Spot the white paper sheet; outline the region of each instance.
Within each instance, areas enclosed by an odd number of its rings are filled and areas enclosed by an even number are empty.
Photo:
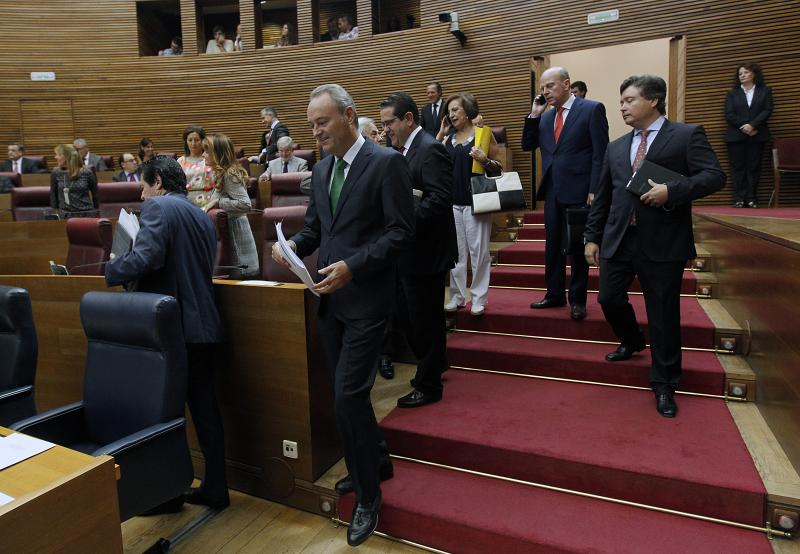
[[[5,494],[1,492],[0,493],[0,506],[2,506],[11,502],[15,499],[14,498]]]
[[[275,224],[279,244],[284,258],[289,262],[291,271],[298,276],[313,294],[319,297],[319,293],[313,289],[314,283],[307,269],[302,261],[288,244],[282,232],[282,221]]]
[[[1,470],[34,456],[55,446],[53,443],[45,441],[19,433],[14,433],[8,436],[0,438],[0,470]]]
[[[245,280],[243,281],[239,281],[235,284],[241,285],[256,286],[279,286],[283,284],[275,281],[259,280]]]
[[[123,208],[120,213],[117,224],[122,226],[131,238],[132,242],[135,243],[135,240],[140,228],[139,222],[135,215],[128,212]]]

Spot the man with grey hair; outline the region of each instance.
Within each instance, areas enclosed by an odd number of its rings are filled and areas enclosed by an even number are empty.
[[[85,166],[94,166],[96,171],[107,171],[108,168],[104,161],[100,156],[90,152],[88,142],[82,138],[76,138],[73,143],[73,145],[81,157]]]
[[[591,205],[598,186],[604,152],[609,141],[607,118],[603,104],[577,97],[571,93],[569,73],[562,67],[551,67],[542,74],[540,80],[542,94],[534,100],[530,113],[525,120],[522,143],[523,151],[540,149],[542,161],[542,176],[537,193],[537,199],[545,201],[545,276],[547,291],[543,299],[530,303],[532,309],[544,309],[565,306],[566,258],[564,240],[567,210]],[[585,319],[589,267],[581,251],[570,251],[571,265],[571,280],[567,297],[571,306],[570,317],[576,320]]]
[[[379,481],[393,476],[393,469],[372,408],[370,394],[375,378],[384,329],[395,300],[396,261],[413,243],[415,221],[410,170],[406,158],[393,149],[381,147],[358,134],[356,107],[349,93],[340,85],[328,84],[316,88],[311,94],[307,115],[314,137],[330,155],[315,165],[312,172],[311,196],[303,228],[288,243],[302,259],[318,249],[319,274],[325,277],[312,288],[321,295],[318,324],[334,387],[335,413],[349,475],[336,484],[337,490],[354,490],[356,500],[348,533],[348,545],[358,546],[375,531],[382,499]],[[278,246],[271,252],[276,261],[286,264]]]
[[[287,136],[279,139],[277,143],[279,157],[270,161],[266,169],[258,179],[263,182],[271,180],[274,174],[308,172],[308,164],[306,160],[293,155],[293,141],[291,137]],[[310,185],[310,177],[306,177],[301,183],[301,191],[308,192]]]
[[[262,134],[259,155],[250,157],[249,162],[254,163],[267,164],[270,160],[274,158],[278,148],[277,143],[282,137],[286,137],[290,134],[287,126],[279,121],[275,108],[268,106],[261,110],[262,123],[266,126],[266,131]]]

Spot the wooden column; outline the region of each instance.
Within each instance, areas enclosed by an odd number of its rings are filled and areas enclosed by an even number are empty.
[[[357,0],[357,19],[359,30],[359,38],[368,37],[372,37],[372,0]]]
[[[242,25],[241,36],[245,50],[252,50],[258,48],[259,45],[256,38],[256,20],[260,21],[260,17],[256,19],[256,5],[253,0],[241,0],[239,4],[239,12],[241,27]],[[258,31],[260,34],[260,25]]]
[[[180,0],[181,31],[184,51],[184,55],[197,55],[199,50],[198,46],[197,19],[197,10],[195,0]]]
[[[313,44],[315,37],[315,22],[317,10],[313,9],[313,0],[297,0],[297,22],[298,44]]]

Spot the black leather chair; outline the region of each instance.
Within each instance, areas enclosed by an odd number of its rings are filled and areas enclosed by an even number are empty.
[[[122,470],[118,490],[121,521],[140,514],[182,494],[191,483],[193,473],[186,436],[184,410],[187,382],[187,362],[179,306],[173,297],[147,293],[88,292],[80,302],[81,319],[88,341],[83,400],[18,422],[13,429],[92,455],[111,455]]]
[[[34,385],[38,352],[38,346],[29,293],[25,289],[0,285],[0,426],[6,426],[35,414]]]

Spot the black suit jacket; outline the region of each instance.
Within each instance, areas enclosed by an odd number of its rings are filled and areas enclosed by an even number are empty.
[[[157,196],[145,200],[141,206],[140,229],[131,252],[106,263],[105,274],[106,283],[110,286],[134,282],[135,291],[158,293],[173,296],[178,300],[181,310],[184,337],[187,343],[210,343],[219,342],[223,336],[221,323],[214,301],[212,274],[216,249],[216,231],[208,215],[188,200],[185,194],[171,193],[165,196]]]
[[[667,204],[659,209],[647,206],[625,188],[632,175],[630,152],[634,132],[629,133],[610,143],[606,152],[598,189],[588,219],[584,236],[587,240],[601,245],[600,256],[606,259],[613,258],[628,227],[632,212],[636,212],[637,230],[649,260],[661,262],[687,260],[696,257],[692,226],[691,202],[722,189],[725,183],[725,176],[701,126],[670,122],[666,120],[649,148],[645,159],[686,176],[683,180],[667,183],[669,193]]]
[[[341,191],[336,212],[331,213],[329,187],[335,156],[329,156],[316,164],[312,171],[311,195],[303,229],[291,238],[297,244],[297,253],[301,260],[319,247],[318,268],[322,268],[341,260],[345,261],[353,275],[352,281],[330,295],[321,295],[320,312],[327,310],[331,297],[335,297],[337,308],[343,316],[353,319],[369,318],[378,319],[388,316],[394,304],[396,281],[396,263],[403,251],[411,247],[414,237],[414,213],[409,166],[405,158],[396,151],[365,141],[348,172]]]
[[[123,170],[117,174],[112,177],[112,181],[117,182],[128,182],[130,178],[128,178]],[[134,172],[138,180],[141,181],[141,168],[136,168],[138,169]]]
[[[22,156],[21,161],[21,174],[34,173],[40,172],[38,165],[33,161]],[[7,160],[0,165],[0,172],[11,172],[13,167],[11,160]]]
[[[771,88],[762,86],[756,86],[751,105],[747,105],[746,95],[740,86],[728,91],[725,102],[725,113],[727,125],[725,136],[725,142],[766,142],[772,137],[767,122],[773,110],[773,97]],[[747,135],[738,128],[748,123],[759,131],[753,138]]]
[[[440,273],[446,271],[454,266],[458,258],[458,248],[452,207],[453,167],[451,158],[443,144],[427,133],[420,131],[413,140],[406,155],[410,168],[413,189],[422,193],[421,197],[414,197],[416,228],[414,246],[406,254],[401,265],[401,271],[406,274],[418,275]]]
[[[435,137],[440,129],[442,119],[444,115],[445,103],[443,99],[442,100],[436,118],[433,117],[432,104],[426,104],[422,109],[421,115],[422,119],[422,128],[428,133]]]
[[[272,129],[271,133],[267,132],[263,133],[261,138],[260,159],[260,164],[265,164],[273,158],[274,158],[277,151],[277,143],[279,139],[285,136],[290,136],[290,134],[287,126],[280,122]],[[266,148],[266,155],[263,153]]]

